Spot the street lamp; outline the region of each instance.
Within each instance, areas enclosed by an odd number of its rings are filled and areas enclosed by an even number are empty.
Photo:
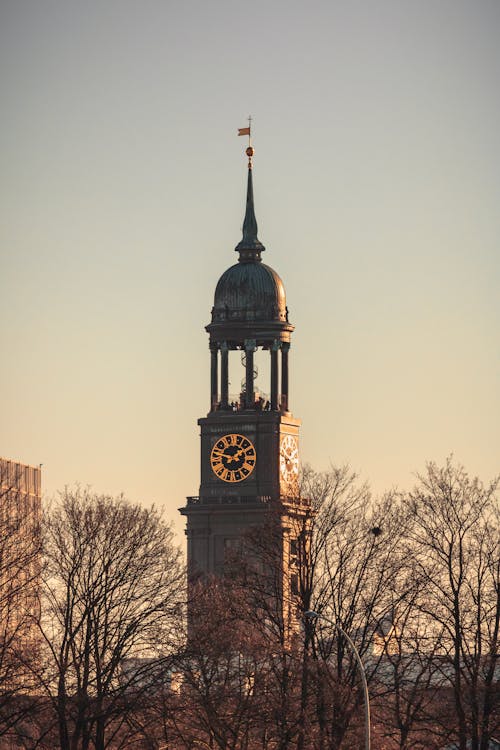
[[[365,670],[359,653],[355,645],[352,640],[344,630],[336,623],[327,617],[311,610],[304,612],[304,616],[310,620],[323,619],[339,632],[346,640],[351,648],[357,663],[361,677],[363,691],[365,712],[365,750],[370,750],[371,746],[370,731],[370,715],[369,696]]]

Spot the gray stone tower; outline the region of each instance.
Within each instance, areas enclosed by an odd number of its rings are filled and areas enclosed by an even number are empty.
[[[294,523],[309,514],[309,503],[299,498],[299,420],[291,416],[289,395],[289,354],[291,335],[294,329],[289,321],[283,282],[276,272],[262,262],[261,256],[265,249],[258,237],[254,207],[252,165],[253,149],[250,145],[246,151],[248,158],[247,197],[242,239],[236,247],[238,262],[223,273],[216,286],[211,322],[206,327],[209,337],[210,359],[210,412],[198,420],[201,430],[201,483],[198,497],[187,497],[187,505],[179,510],[187,519],[188,568],[191,580],[208,575],[223,575],[230,552],[237,548],[250,529],[266,524],[270,517],[278,519],[279,561],[283,599],[293,589]],[[256,350],[268,351],[270,379],[267,393],[256,392],[254,357]],[[241,382],[238,394],[230,395],[229,382]],[[230,368],[240,369],[238,378],[233,371],[230,378]]]

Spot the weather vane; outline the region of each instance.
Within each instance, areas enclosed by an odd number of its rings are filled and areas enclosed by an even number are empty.
[[[252,118],[250,115],[248,118],[248,127],[240,128],[238,130],[238,136],[248,135],[248,146],[246,150],[246,154],[248,157],[248,168],[251,169],[252,167],[252,159],[254,152],[254,150],[251,144],[251,126]]]

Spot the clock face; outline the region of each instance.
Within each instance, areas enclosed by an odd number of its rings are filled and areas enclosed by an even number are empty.
[[[256,452],[253,443],[246,437],[240,434],[228,434],[218,439],[212,449],[210,459],[212,469],[218,478],[226,482],[237,482],[245,480],[253,471],[256,463]]]
[[[282,479],[286,482],[294,484],[298,482],[299,468],[299,459],[298,444],[296,438],[291,435],[286,435],[282,437],[280,449],[280,471]]]

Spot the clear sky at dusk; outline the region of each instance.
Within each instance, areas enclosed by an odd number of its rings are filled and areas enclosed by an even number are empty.
[[[291,322],[295,324],[290,362],[292,412],[302,420],[301,457],[318,468],[348,461],[379,493],[394,486],[408,487],[429,458],[441,463],[449,453],[487,481],[500,469],[500,260],[500,4],[497,0],[272,2],[111,0],[70,3],[59,0],[3,0],[0,5],[0,315],[0,455],[42,466],[46,494],[75,482],[164,506],[181,530],[176,510],[199,486],[199,441],[196,420],[209,409],[209,357],[207,333],[216,280],[237,259],[234,248],[241,238],[246,183],[245,140],[235,134],[253,116],[255,203],[264,258],[284,279]]]

